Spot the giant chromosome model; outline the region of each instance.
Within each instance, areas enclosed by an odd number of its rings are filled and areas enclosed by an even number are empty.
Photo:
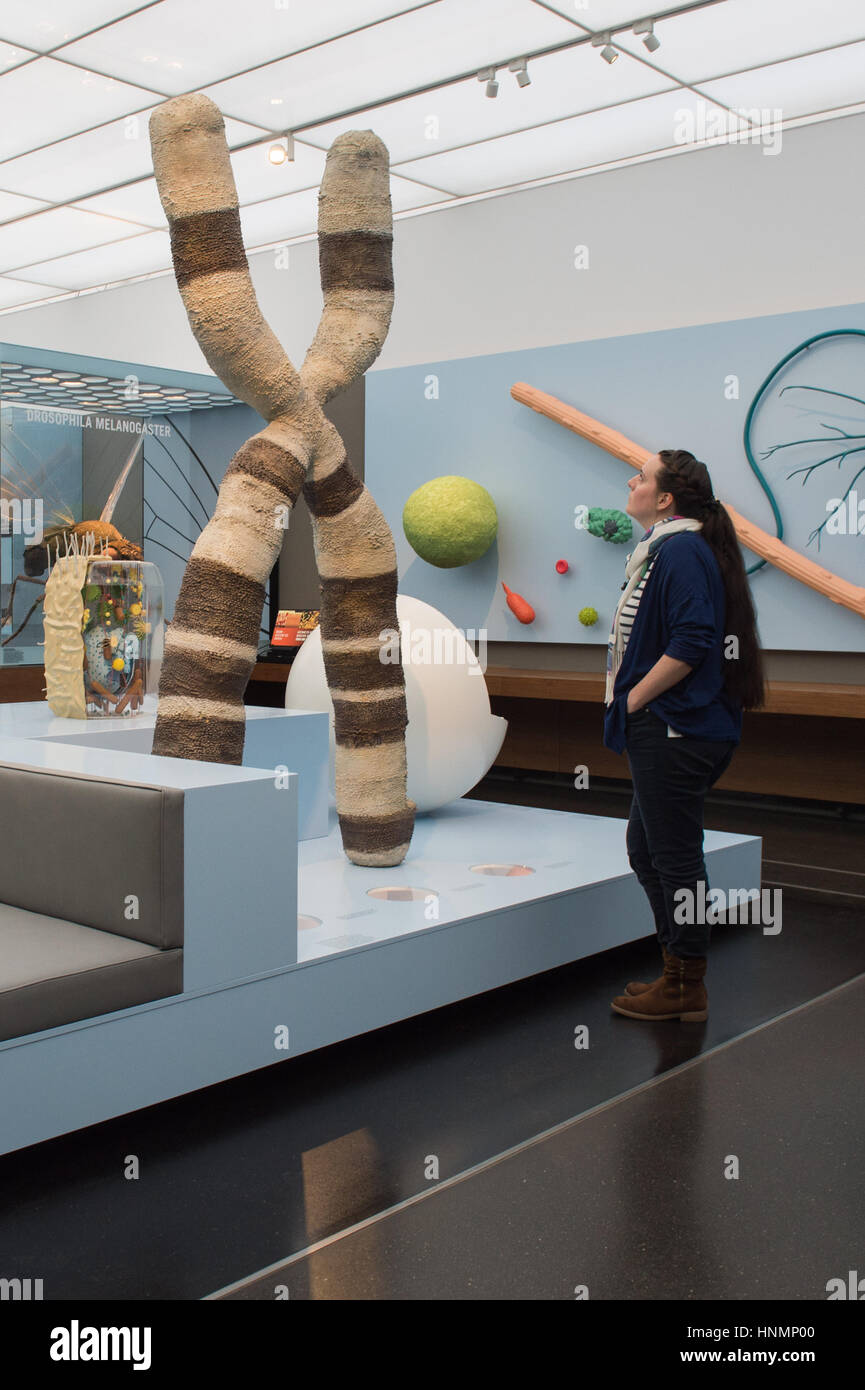
[[[354,476],[339,434],[321,407],[368,368],[381,350],[393,309],[392,226],[387,147],[369,130],[339,135],[329,152],[319,195],[319,257],[324,306],[318,329],[298,374],[261,314],[250,279],[240,226],[238,202],[220,111],[207,97],[197,93],[172,99],[156,109],[149,121],[155,176],[169,225],[176,278],[193,332],[210,366],[230,390],[270,422],[238,450],[227,469],[212,518],[193,548],[167,636],[153,753],[233,764],[242,759],[245,724],[243,694],[254,665],[266,582],[281,546],[287,517],[302,487],[312,517],[315,554],[321,585],[321,633],[326,674],[335,712],[337,808],[344,850],[355,865],[393,865],[403,861],[411,839],[416,805],[406,798],[405,685],[402,663],[381,662],[382,632],[399,632],[396,612],[397,568],[392,533],[365,486]]]

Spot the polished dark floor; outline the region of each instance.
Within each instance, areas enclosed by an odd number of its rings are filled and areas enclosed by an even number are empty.
[[[278,1282],[298,1298],[571,1298],[582,1283],[594,1299],[825,1298],[825,1281],[860,1265],[863,1242],[861,984],[837,989],[865,972],[865,817],[862,812],[787,808],[717,795],[707,805],[706,825],[763,835],[766,885],[783,884],[783,931],[774,937],[749,926],[715,928],[708,979],[711,1013],[706,1025],[646,1024],[612,1015],[608,1003],[629,978],[654,978],[658,961],[651,941],[619,949],[174,1101],[0,1158],[0,1276],[43,1278],[45,1299],[199,1299],[289,1259],[284,1275],[245,1284],[238,1296],[272,1298]],[[490,777],[475,796],[574,810],[573,790]],[[625,817],[628,799],[613,787],[581,795],[579,810]],[[722,1175],[729,1154],[740,1159],[739,1179]],[[123,1177],[128,1155],[139,1159],[138,1180]],[[575,1028],[588,1027],[589,1048],[574,1048]]]
[[[445,1183],[424,1197],[224,1296],[228,1300],[274,1300],[276,1290],[293,1299],[574,1300],[576,1293],[594,1300],[825,1300],[830,1279],[844,1280],[861,1266],[865,1220],[862,1192],[865,1175],[865,1119],[862,1102],[865,1061],[860,1041],[865,1002],[865,976],[578,1120],[489,1164],[463,1181]],[[779,1085],[779,1078],[792,1074],[796,1085]]]

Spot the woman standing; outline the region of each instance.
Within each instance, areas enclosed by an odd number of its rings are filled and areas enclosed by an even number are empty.
[[[617,752],[627,751],[634,790],[626,838],[629,861],[651,904],[664,963],[664,972],[653,984],[630,983],[611,1005],[617,1013],[636,1019],[702,1021],[709,1015],[704,981],[709,934],[699,882],[709,894],[703,850],[703,812],[706,793],[728,767],[741,736],[743,708],[759,708],[764,702],[762,662],[753,604],[735,531],[723,506],[715,499],[708,469],[685,450],[661,450],[630,480],[627,513],[648,530],[627,561],[627,576],[609,639],[604,744]]]

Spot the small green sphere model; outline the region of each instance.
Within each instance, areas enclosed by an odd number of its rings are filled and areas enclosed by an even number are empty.
[[[410,495],[405,505],[402,519],[405,535],[415,552],[429,564],[442,568],[463,566],[477,559],[487,551],[497,535],[497,513],[492,497],[484,487],[468,478],[456,475],[446,475],[428,481]]]
[[[578,617],[581,624],[588,627],[593,626],[598,620],[599,615],[596,609],[592,607],[584,607],[579,612]]]

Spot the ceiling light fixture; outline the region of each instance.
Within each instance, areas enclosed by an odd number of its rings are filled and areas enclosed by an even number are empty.
[[[496,79],[496,71],[495,67],[487,67],[480,70],[477,75],[478,82],[486,82],[486,96],[489,98],[494,98],[498,95],[499,85]]]
[[[527,61],[525,57],[520,59],[516,59],[509,63],[509,71],[515,73],[518,86],[523,87],[531,84],[531,78],[527,71]]]
[[[654,35],[653,20],[643,20],[636,23],[633,27],[633,32],[635,36],[639,36],[643,35],[643,43],[649,52],[655,52],[660,46],[660,40]]]
[[[285,136],[269,147],[268,158],[271,163],[276,166],[295,159],[294,138],[292,133],[287,132]]]
[[[618,54],[617,50],[611,45],[611,35],[610,31],[597,33],[592,35],[591,40],[591,46],[597,48],[601,48],[601,56],[607,63],[611,64],[617,60]]]

